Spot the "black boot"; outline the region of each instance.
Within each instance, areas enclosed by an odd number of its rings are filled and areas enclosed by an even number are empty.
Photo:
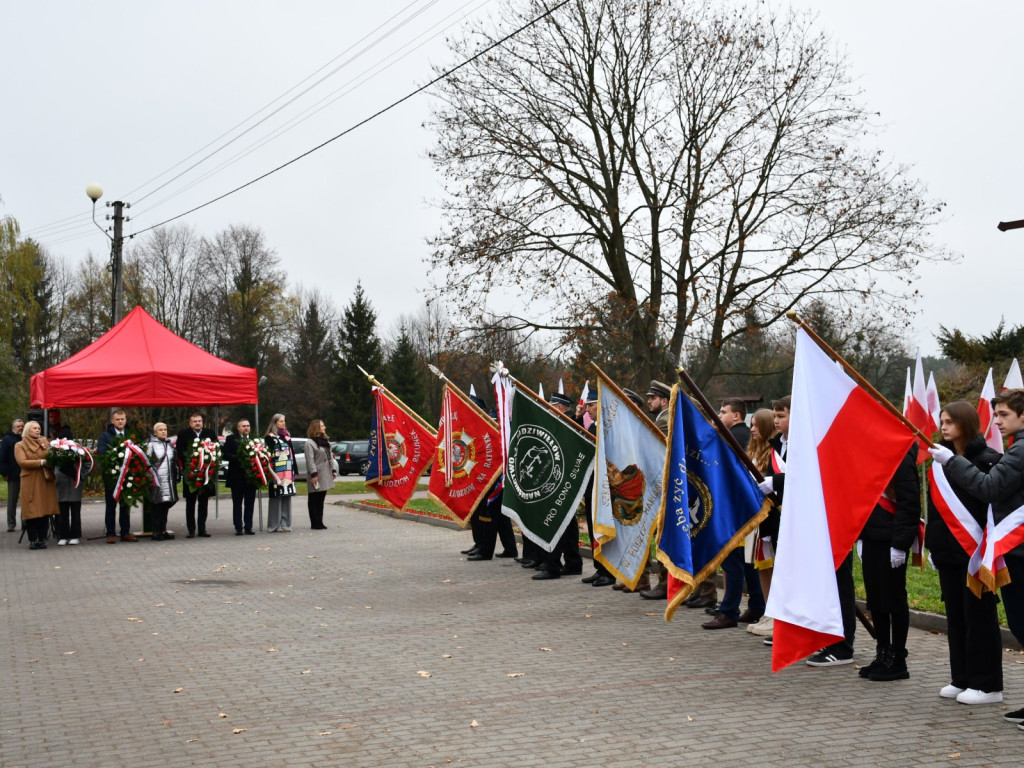
[[[885,664],[881,667],[871,672],[868,679],[875,681],[889,681],[907,679],[909,678],[909,672],[906,663],[907,653],[906,649],[898,649],[890,647],[885,658]]]
[[[858,672],[859,676],[863,678],[869,678],[870,674],[874,671],[882,668],[887,653],[890,647],[887,645],[880,643],[876,645],[876,655],[872,662],[867,665],[860,668]]]

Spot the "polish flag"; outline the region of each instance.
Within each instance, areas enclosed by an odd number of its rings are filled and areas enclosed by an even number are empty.
[[[982,544],[972,557],[968,566],[968,571],[977,573],[977,579],[993,592],[1009,583],[1011,579],[1006,568],[1004,556],[1017,546],[1024,542],[1024,506],[1015,510],[997,524],[995,523],[992,506],[988,505],[987,520]]]
[[[941,407],[939,395],[933,372],[929,374],[926,389],[927,410],[932,421],[932,433],[938,430],[941,419]]]
[[[849,553],[864,524],[915,438],[905,425],[867,394],[800,329],[797,333],[787,465],[787,477],[772,584],[766,614],[775,618],[772,667],[775,672],[844,637],[835,569]]]
[[[588,430],[593,421],[590,417],[585,408],[589,394],[589,381],[586,380],[580,397],[578,403],[584,407],[583,415],[582,417],[584,428]]]
[[[981,433],[984,437],[987,445],[1000,453],[1004,451],[1002,436],[994,422],[991,400],[995,395],[992,369],[990,367],[985,381],[977,408],[981,429]]]
[[[918,348],[913,384],[910,400],[905,405],[904,416],[925,435],[932,435],[936,430],[937,424],[933,423],[928,407],[928,397],[920,348]],[[923,439],[918,438],[918,464],[923,463],[929,456],[927,451],[928,445]]]
[[[908,366],[907,371],[902,412],[906,417],[913,398],[911,371]]]
[[[543,384],[541,381],[538,385],[538,394],[541,400],[545,400],[546,402],[546,398],[544,393]]]
[[[1019,388],[1024,388],[1024,378],[1022,378],[1021,370],[1017,359],[1014,358],[1004,383],[1002,389]]]

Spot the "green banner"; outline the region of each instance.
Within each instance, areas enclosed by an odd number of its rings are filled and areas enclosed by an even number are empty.
[[[516,390],[513,397],[502,499],[503,512],[518,523],[523,534],[549,552],[553,550],[566,527],[575,520],[575,512],[584,493],[593,468],[595,449],[593,440],[544,405]]]

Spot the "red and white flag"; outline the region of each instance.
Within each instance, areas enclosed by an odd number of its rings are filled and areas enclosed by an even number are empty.
[[[790,426],[787,454],[787,477],[772,584],[766,614],[775,618],[772,667],[775,672],[844,637],[835,570],[848,554],[867,519],[915,438],[908,428],[863,390],[800,329],[797,333]]]
[[[928,376],[926,387],[926,393],[927,409],[932,422],[932,433],[938,430],[941,419],[941,404],[933,371]]]
[[[908,366],[906,377],[905,391],[902,410],[902,413],[906,416],[908,412],[913,396],[911,372],[910,368]]]
[[[977,408],[980,422],[981,432],[988,446],[1001,453],[1004,451],[1003,440],[1002,436],[994,421],[994,416],[991,401],[995,395],[992,369],[990,367],[985,381]]]
[[[982,543],[969,562],[968,571],[976,573],[976,578],[992,592],[1009,583],[1010,579],[1004,560],[1005,554],[1024,542],[1024,506],[1015,510],[996,525],[991,504],[988,509],[986,526]],[[968,584],[974,590],[969,577]]]
[[[584,384],[578,403],[584,407],[583,416],[583,422],[584,428],[589,430],[589,428],[593,421],[585,409],[589,394],[589,381],[587,380]]]
[[[905,405],[904,416],[924,434],[930,436],[937,430],[937,424],[933,422],[928,406],[928,396],[920,348],[918,348],[912,389],[910,399]],[[918,438],[918,456],[917,463],[922,464],[929,456],[927,451],[928,445],[923,439]]]
[[[1002,389],[1020,388],[1024,388],[1024,378],[1022,378],[1021,370],[1017,358],[1014,358],[1012,362],[1004,383]]]

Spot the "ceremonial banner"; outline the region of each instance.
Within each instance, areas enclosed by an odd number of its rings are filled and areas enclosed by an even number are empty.
[[[753,477],[719,432],[675,385],[672,391],[669,422],[668,454],[664,467],[663,486],[665,490],[658,515],[659,538],[657,556],[670,572],[669,601],[665,613],[666,620],[670,620],[680,603],[690,595],[694,587],[706,578],[713,577],[719,565],[767,515],[770,504],[759,490]]]
[[[867,519],[915,438],[904,423],[878,403],[834,362],[803,329],[797,330],[787,462],[788,468],[772,582],[765,614],[774,618],[772,669],[776,671],[844,637],[835,571],[849,553]],[[870,434],[870,447],[859,452],[850,450]],[[851,482],[851,461],[856,466],[856,482]]]
[[[594,463],[595,449],[592,440],[560,415],[515,388],[512,395],[502,505],[502,512],[517,522],[523,535],[536,543],[546,551],[552,552],[568,524],[575,524],[575,512],[584,492]]]
[[[648,562],[650,543],[662,496],[662,476],[665,463],[665,438],[653,423],[637,414],[627,399],[618,392],[616,387],[599,375],[597,382],[599,406],[593,512],[595,537],[594,558],[605,566],[614,577],[634,590]]]
[[[984,438],[987,445],[1000,453],[1004,453],[1004,444],[1002,435],[994,421],[991,401],[995,396],[992,367],[990,368],[980,394],[980,399],[977,408],[981,428],[980,432]]]
[[[417,481],[433,460],[433,449],[436,443],[436,434],[433,429],[425,425],[400,402],[381,387],[373,387],[374,401],[368,456],[369,467],[365,480],[366,485],[372,487],[379,496],[398,511],[402,511],[414,493]]]
[[[437,440],[435,464],[429,483],[429,495],[448,510],[461,527],[468,525],[470,517],[502,472],[500,434],[497,425],[473,403],[464,399],[459,391],[446,382],[442,400],[442,408]]]

